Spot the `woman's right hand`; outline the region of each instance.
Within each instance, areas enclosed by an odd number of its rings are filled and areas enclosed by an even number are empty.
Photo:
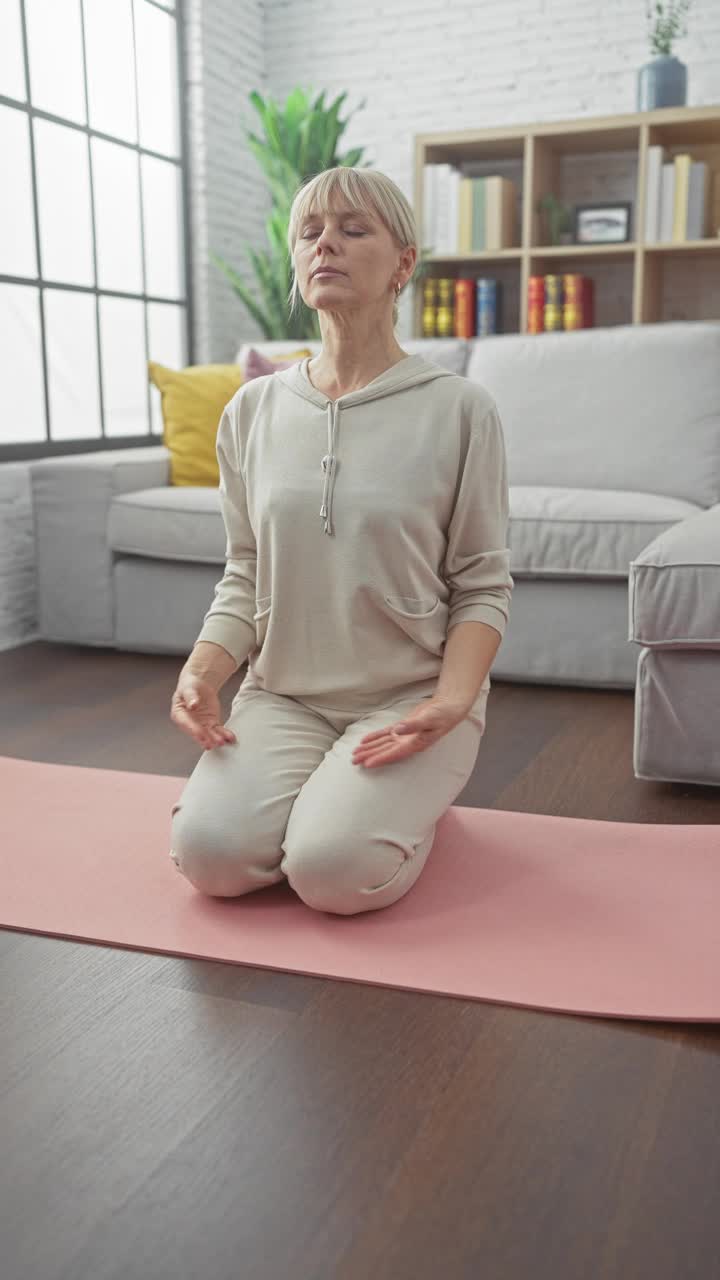
[[[204,748],[208,749],[231,742],[236,742],[235,734],[220,723],[221,709],[218,693],[209,682],[189,672],[181,672],[175,691],[172,696],[170,718],[177,727],[190,736]]]

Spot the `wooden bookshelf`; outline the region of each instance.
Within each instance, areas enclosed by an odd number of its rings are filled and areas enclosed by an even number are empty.
[[[491,274],[503,281],[504,307],[503,332],[527,332],[528,277],[550,273],[582,272],[594,277],[596,306],[594,328],[607,323],[655,323],[678,319],[678,307],[666,304],[666,277],[687,279],[682,319],[720,319],[720,234],[699,241],[644,243],[647,147],[660,143],[667,148],[668,158],[686,150],[720,173],[720,104],[701,107],[668,108],[634,114],[585,118],[491,129],[415,135],[414,208],[421,246],[429,242],[424,230],[423,196],[425,164],[480,165],[476,172],[506,172],[518,185],[518,246],[497,251],[434,255],[427,258],[427,275],[451,277]],[[567,204],[606,202],[616,199],[631,201],[630,241],[611,244],[543,244],[538,200],[548,193]],[[580,199],[568,199],[564,193],[565,164],[579,161],[585,168],[584,183],[594,182],[592,194]],[[422,279],[414,283],[414,336],[422,335]],[[602,173],[613,158],[620,162],[625,181],[614,187],[611,172],[605,185]],[[603,286],[611,279],[612,306],[603,301]],[[613,316],[603,322],[603,311]]]

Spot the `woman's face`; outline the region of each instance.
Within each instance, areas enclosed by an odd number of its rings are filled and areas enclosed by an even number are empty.
[[[294,253],[294,265],[299,289],[306,305],[318,309],[334,310],[360,308],[379,303],[386,305],[395,299],[394,282],[405,283],[405,271],[400,269],[401,260],[406,270],[417,251],[413,248],[399,250],[386,226],[377,216],[352,210],[342,201],[332,212],[308,214],[299,224]],[[313,271],[322,263],[335,268],[340,274],[313,277]]]

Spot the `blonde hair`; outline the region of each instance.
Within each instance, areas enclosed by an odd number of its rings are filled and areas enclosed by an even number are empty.
[[[299,230],[306,217],[317,212],[325,213],[331,209],[336,193],[340,194],[352,209],[376,215],[388,229],[400,249],[410,246],[418,247],[417,230],[413,210],[400,188],[384,174],[377,170],[347,166],[338,166],[322,171],[301,185],[293,197],[288,225],[288,248],[292,262]],[[293,269],[293,282],[288,298],[291,314],[297,305],[299,294],[297,277]],[[393,326],[397,325],[399,312],[397,296],[393,303],[392,320]]]

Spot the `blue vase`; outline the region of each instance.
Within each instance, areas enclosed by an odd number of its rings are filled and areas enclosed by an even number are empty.
[[[647,111],[660,108],[686,105],[687,91],[687,67],[675,55],[659,55],[643,66],[638,73],[637,90],[637,111]]]

